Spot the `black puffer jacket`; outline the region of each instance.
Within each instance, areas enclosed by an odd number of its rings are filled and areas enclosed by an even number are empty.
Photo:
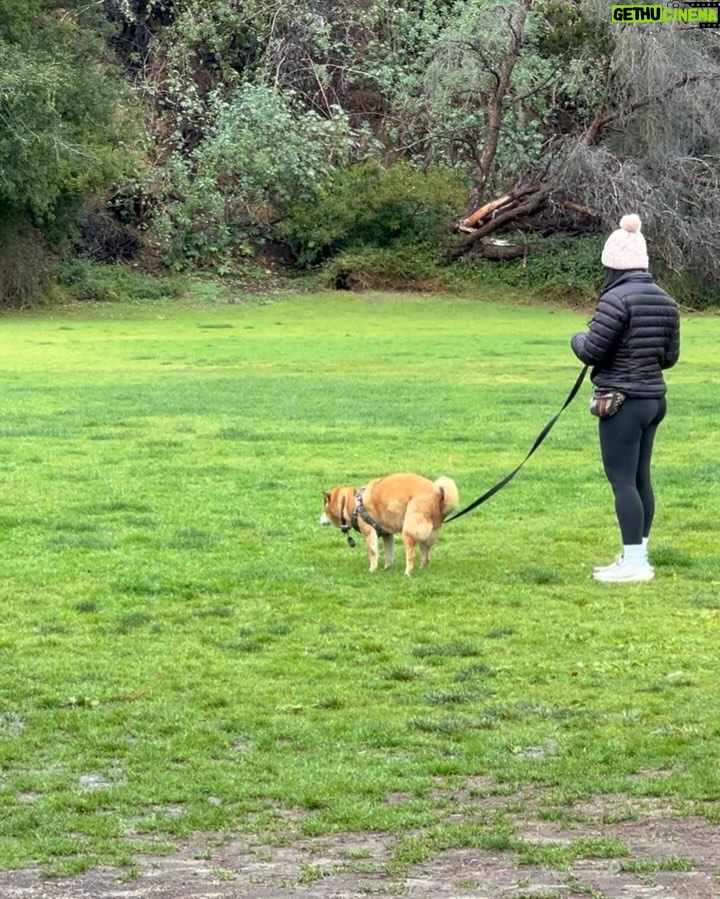
[[[616,388],[630,397],[647,398],[664,396],[667,391],[662,371],[675,365],[679,357],[679,313],[675,301],[655,283],[650,273],[643,271],[630,271],[623,274],[600,295],[597,308],[586,333],[576,333],[571,340],[572,350],[582,362],[593,366],[591,378],[595,386]]]

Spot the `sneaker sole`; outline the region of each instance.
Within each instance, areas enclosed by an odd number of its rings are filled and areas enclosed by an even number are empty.
[[[654,576],[654,572],[636,575],[630,575],[623,577],[616,577],[610,578],[594,575],[593,579],[599,582],[606,583],[617,583],[640,582],[647,582],[653,580]]]
[[[602,573],[606,573],[614,570],[617,566],[616,564],[612,564],[607,566],[597,566],[593,568],[593,575]],[[650,566],[650,567],[654,574],[654,567]]]

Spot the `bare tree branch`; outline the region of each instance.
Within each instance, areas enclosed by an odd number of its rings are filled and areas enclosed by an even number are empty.
[[[510,27],[512,35],[499,69],[499,80],[487,103],[486,114],[486,133],[485,142],[478,164],[473,173],[474,186],[470,196],[470,208],[477,207],[497,151],[502,122],[504,107],[514,69],[520,54],[525,22],[533,0],[521,0],[512,19]]]

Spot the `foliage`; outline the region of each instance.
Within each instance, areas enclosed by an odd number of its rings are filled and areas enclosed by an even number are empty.
[[[599,258],[601,243],[598,238],[559,237],[534,241],[525,258],[510,261],[466,260],[454,266],[443,262],[434,245],[416,245],[377,248],[361,246],[341,251],[322,267],[322,283],[327,286],[349,289],[406,289],[464,294],[512,288],[524,296],[556,302],[586,302],[596,297],[601,277]]]
[[[320,278],[322,284],[327,287],[346,290],[410,290],[438,292],[449,287],[448,282],[453,280],[450,271],[439,261],[437,251],[432,247],[413,244],[398,244],[388,247],[362,245],[340,251],[322,267]]]
[[[355,290],[407,290],[429,292],[443,292],[454,295],[493,295],[509,288],[528,299],[590,307],[596,298],[603,277],[599,259],[604,237],[559,235],[531,241],[526,257],[505,262],[468,258],[457,264],[446,264],[434,244],[398,244],[388,247],[358,245],[340,251],[322,265],[318,282],[326,287]],[[718,306],[718,295],[706,282],[698,281],[686,274],[678,274],[659,266],[653,266],[653,272],[661,285],[686,309],[701,310]]]
[[[569,3],[564,0],[546,0],[540,6],[542,21],[537,40],[537,50],[542,56],[554,59],[557,64],[567,64],[569,59],[598,61],[612,49],[609,27],[593,18],[586,7],[575,3]]]
[[[537,184],[558,234],[581,225],[589,234],[616,227],[620,215],[633,208],[643,217],[654,262],[698,285],[709,298],[720,279],[717,221],[720,207],[719,67],[710,30],[670,27],[612,28],[607,0],[536,0],[532,5],[518,0],[425,0],[421,4],[388,0],[277,0],[228,3],[217,0],[110,0],[94,5],[75,0],[7,0],[0,10],[0,199],[21,217],[65,239],[77,223],[68,212],[91,207],[106,188],[113,197],[112,210],[151,251],[159,247],[166,262],[176,268],[211,267],[226,273],[260,241],[284,235],[303,266],[349,246],[414,235],[420,245],[439,230],[431,223],[441,211],[434,174],[454,170],[466,193],[448,190],[447,223],[505,193]],[[411,170],[428,173],[414,184],[425,223],[391,196],[372,224],[370,183],[399,197],[408,188]],[[148,126],[147,173],[134,152],[140,115]],[[387,174],[351,190],[357,163]],[[108,49],[116,52],[133,93],[121,86]]]
[[[385,247],[390,244],[411,243],[421,246],[431,242],[438,246],[441,242],[449,220],[462,202],[468,186],[458,171],[436,167],[420,170],[407,163],[399,162],[386,168],[373,159],[337,171],[320,183],[316,192],[292,204],[288,209],[287,218],[278,225],[278,233],[287,240],[300,265],[312,264],[346,246],[365,245],[372,247]]]
[[[720,77],[720,66],[713,40],[701,29],[670,26],[658,28],[615,29],[611,51],[590,76],[584,89],[604,99],[586,109],[571,137],[557,140],[551,171],[558,196],[573,197],[578,202],[601,212],[606,226],[614,229],[627,210],[637,210],[643,219],[652,265],[660,264],[678,274],[684,274],[716,292],[720,277],[720,233],[715,225],[720,209],[720,93],[716,90]],[[609,4],[596,0],[587,6],[596,21],[607,22]]]
[[[186,281],[179,276],[171,277],[154,277],[134,270],[126,266],[97,264],[86,260],[73,260],[59,267],[57,274],[58,293],[64,300],[77,301],[137,303],[155,302],[184,296],[188,289]]]
[[[27,222],[10,215],[0,219],[0,309],[30,307],[40,303],[52,279],[52,265],[44,244],[42,234]]]
[[[349,79],[351,84],[362,80],[364,95],[368,97],[366,113],[388,154],[399,154],[424,165],[459,166],[468,174],[477,162],[487,129],[485,104],[494,84],[495,72],[490,60],[497,60],[509,36],[506,6],[492,2],[423,3],[421,7],[378,0],[369,6],[359,18],[358,25],[366,40],[366,52],[353,64]],[[536,152],[538,131],[542,118],[535,110],[538,82],[547,75],[548,64],[529,54],[522,61],[518,92],[526,92],[531,81],[535,88],[525,100],[508,103],[508,121],[504,132],[503,171],[495,180],[514,177],[524,167],[526,152]]]
[[[62,16],[55,13],[55,4],[41,0],[16,0],[4,5],[0,18],[0,201],[6,217],[13,217],[19,230],[29,221],[46,235],[61,221],[66,233],[73,226],[67,211],[81,209],[88,198],[138,161],[132,154],[134,113],[122,104],[128,99],[117,71],[110,65],[94,24],[86,22],[81,12],[73,14],[72,3]],[[23,272],[29,283],[20,293],[33,294],[34,272],[14,265],[18,279]],[[13,256],[14,250],[5,242],[0,245],[0,257]],[[0,302],[12,302],[12,295],[0,295]]]
[[[168,162],[163,190],[166,201],[156,223],[156,228],[167,263],[179,267],[190,264],[199,266],[228,264],[233,252],[250,252],[251,242],[271,234],[273,225],[292,204],[312,199],[318,186],[328,180],[334,167],[346,160],[350,146],[350,134],[346,118],[339,112],[335,119],[327,120],[299,108],[290,97],[262,87],[245,85],[226,101],[216,96],[212,105],[214,122],[205,140],[186,158],[176,152]]]
[[[38,219],[52,218],[59,206],[80,201],[128,166],[127,130],[130,125],[129,117],[122,122],[122,131],[117,116],[121,95],[121,83],[107,64],[97,37],[70,16],[60,21],[50,14],[51,5],[38,0],[28,0],[24,10],[30,21],[20,30],[17,23],[5,22],[5,31],[0,29],[0,200],[14,208],[29,212]]]
[[[470,276],[479,282],[509,285],[537,298],[568,302],[576,302],[596,297],[602,277],[600,258],[603,240],[597,237],[558,236],[533,241],[525,258],[508,261],[468,261],[462,265]]]
[[[681,306],[687,309],[699,311],[715,309],[720,306],[720,291],[715,283],[711,280],[687,271],[680,273],[673,271],[662,265],[657,265],[655,269],[655,274],[661,284]]]

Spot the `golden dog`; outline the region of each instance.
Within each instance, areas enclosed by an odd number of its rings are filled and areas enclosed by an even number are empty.
[[[337,526],[346,534],[352,528],[362,533],[369,558],[369,572],[376,571],[378,564],[378,538],[383,537],[385,552],[385,567],[389,568],[393,562],[393,535],[401,532],[406,554],[406,575],[411,575],[415,563],[416,547],[421,547],[422,567],[428,566],[431,549],[439,538],[444,520],[458,505],[459,495],[454,481],[447,477],[440,477],[434,482],[417,474],[397,473],[371,480],[365,487],[338,486],[324,493],[320,524]]]

